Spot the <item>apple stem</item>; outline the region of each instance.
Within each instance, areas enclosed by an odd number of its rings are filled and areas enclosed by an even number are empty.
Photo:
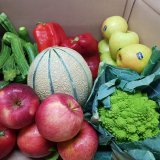
[[[71,43],[79,41],[79,37],[75,37],[72,41],[71,39]]]
[[[122,58],[120,54],[118,54],[117,57],[121,62]]]
[[[0,131],[0,137],[5,135],[5,132],[4,131]]]
[[[72,111],[78,110],[76,109],[78,108],[74,106],[71,101],[68,101],[68,105]]]

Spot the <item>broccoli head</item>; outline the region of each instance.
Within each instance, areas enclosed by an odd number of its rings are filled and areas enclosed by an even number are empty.
[[[134,94],[129,94],[129,93],[118,90],[117,89],[115,93],[111,95],[110,100],[111,104],[111,108],[107,109],[101,106],[98,107],[98,109],[100,120],[101,125],[115,137],[118,142],[130,142],[144,140],[144,139],[153,137],[157,135],[160,133],[159,124],[159,114],[157,111],[157,104],[155,101],[148,99],[147,95],[139,92]]]

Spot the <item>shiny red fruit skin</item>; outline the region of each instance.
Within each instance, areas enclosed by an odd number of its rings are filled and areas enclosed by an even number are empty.
[[[51,153],[51,149],[54,145],[53,143],[47,140],[43,137],[42,136],[39,132],[37,128],[36,124],[32,124],[20,130],[20,131],[17,138],[17,143],[19,148],[21,152],[25,154],[27,157],[38,158],[44,157],[50,154]]]
[[[10,129],[7,128],[0,124],[0,159],[1,159],[9,154],[13,149],[16,143],[16,135],[14,130]]]
[[[64,141],[68,140],[72,138],[78,133],[81,128],[83,120],[83,113],[82,108],[75,99],[71,96],[67,94],[60,93],[56,93],[49,96],[43,101],[42,102],[36,114],[35,120],[39,131],[42,135],[42,136],[51,141],[56,142]]]
[[[96,132],[90,124],[86,121],[84,121],[82,125],[82,127],[79,133],[72,139],[68,141],[62,142],[57,143],[57,148],[59,153],[63,160],[92,160],[97,150],[98,144],[98,137]]]
[[[24,84],[23,84],[14,83],[7,86],[0,90],[0,122],[4,125],[9,128],[15,129],[19,129],[24,127],[30,124],[34,121],[35,114],[39,106],[40,102],[39,103],[39,98],[32,88]]]
[[[97,78],[99,66],[100,60],[99,54],[98,53],[93,56],[89,57],[85,57],[85,59],[91,71],[93,79],[94,80]]]

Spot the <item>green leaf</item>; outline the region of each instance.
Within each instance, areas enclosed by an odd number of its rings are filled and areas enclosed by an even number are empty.
[[[51,147],[53,148],[50,148],[51,153],[52,152],[56,152],[57,151],[55,147]]]
[[[134,158],[125,151],[121,150],[121,148],[119,148],[117,144],[113,142],[112,141],[111,146],[113,153],[113,155],[114,159],[119,160],[137,160]]]
[[[98,98],[97,96],[98,100],[101,100],[107,97],[113,93],[115,92],[115,87],[114,87],[117,80],[118,79],[114,79],[110,81],[101,85],[99,88],[98,93]]]
[[[0,89],[1,89],[8,85],[10,83],[7,81],[0,81]]]
[[[158,80],[152,83],[152,84],[147,87],[145,91],[148,93],[148,97],[153,100],[157,102],[159,105],[160,107],[160,81]]]
[[[112,160],[112,152],[110,151],[98,151],[95,155],[93,159],[94,160]]]
[[[57,152],[55,153],[49,157],[45,159],[48,160],[58,160],[59,156],[59,153]]]
[[[129,150],[128,153],[137,160],[156,160],[154,156],[151,152],[146,150],[135,149],[133,150]]]
[[[111,83],[113,83],[113,80],[115,84],[121,82],[120,87],[125,86],[126,84],[126,83],[137,80],[141,79],[145,76],[140,75],[136,72],[132,70],[123,68],[120,68],[115,66],[109,65],[105,63],[101,62],[100,65],[98,77],[96,79],[92,88],[91,94],[90,95],[84,107],[84,112],[91,111],[92,109],[93,101],[96,102],[97,98],[97,92],[98,92],[101,85],[105,85],[105,83],[112,84],[112,86],[115,85]],[[105,95],[103,96],[106,97]],[[103,93],[105,94],[105,92]]]
[[[152,73],[154,68],[155,68],[158,63],[158,62],[160,59],[160,51],[157,46],[153,46],[155,47],[152,47],[152,54],[149,61],[147,65],[141,74],[141,75],[146,76]]]
[[[147,76],[138,80],[130,81],[131,82],[126,82],[126,84],[124,85],[120,83],[118,86],[118,88],[120,88],[124,91],[126,91],[134,93],[136,89],[143,89],[149,86],[150,84],[158,79],[160,79],[160,67],[159,69],[150,75]]]
[[[123,143],[119,143],[118,145],[121,149],[129,151],[130,150],[138,149],[143,150],[149,151],[153,154],[156,159],[160,159],[160,134],[157,136],[152,138],[148,138],[143,141],[133,142]]]

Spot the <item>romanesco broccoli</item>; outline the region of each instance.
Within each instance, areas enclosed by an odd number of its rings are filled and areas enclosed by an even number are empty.
[[[155,110],[157,109],[157,105],[155,101],[148,99],[147,95],[139,92],[134,94],[130,94],[119,90],[115,90],[117,91],[112,95],[110,99],[111,105],[111,109],[107,109],[101,106],[98,107],[99,117],[100,115],[100,121],[103,127],[109,131],[116,139],[119,142],[130,142],[137,141],[156,136],[160,131],[159,126],[158,128],[159,122],[159,113]]]

